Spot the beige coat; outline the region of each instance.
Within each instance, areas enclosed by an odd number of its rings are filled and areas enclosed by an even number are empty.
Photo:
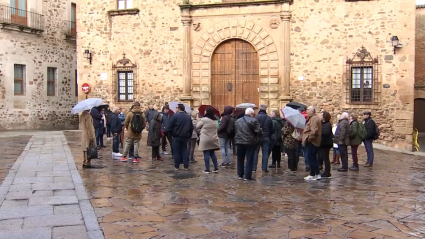
[[[314,146],[319,147],[320,147],[321,143],[322,125],[322,123],[319,117],[315,113],[313,116],[309,116],[307,120],[306,126],[305,126],[302,138],[302,145],[304,146],[308,143],[306,142],[311,142]]]
[[[211,119],[204,117],[206,118],[203,118],[197,123],[196,128],[196,132],[200,133],[200,137],[198,150],[202,151],[209,150],[216,150],[220,149],[219,140],[217,133],[217,121]]]
[[[89,147],[90,141],[90,140],[94,140],[92,141],[95,142],[95,129],[94,129],[92,116],[86,111],[85,111],[81,114],[80,119],[80,128],[82,131],[82,140],[81,145],[82,149],[84,152],[87,151],[87,147]]]

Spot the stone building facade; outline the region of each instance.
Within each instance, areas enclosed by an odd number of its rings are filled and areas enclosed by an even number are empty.
[[[78,117],[70,114],[71,107],[77,102],[76,89],[76,31],[75,18],[76,0],[0,0],[0,130],[29,129],[72,129],[78,127]]]
[[[292,100],[329,111],[335,116],[344,110],[359,114],[365,110],[371,111],[381,130],[380,142],[395,147],[412,150],[414,91],[415,33],[415,2],[410,0],[374,1],[332,0],[279,0],[245,1],[220,0],[208,1],[196,0],[186,1],[166,0],[162,1],[92,0],[81,0],[77,10],[79,31],[77,43],[78,74],[79,84],[88,83],[92,89],[86,97],[80,92],[79,100],[89,97],[101,97],[112,104],[128,108],[135,99],[144,105],[155,104],[159,107],[166,101],[182,101],[190,104],[195,108],[203,104],[212,104],[221,107],[226,104],[233,105],[247,101],[259,104],[268,104],[270,109],[279,109]],[[390,39],[396,35],[401,43],[395,50]],[[91,54],[91,62],[83,55],[87,49]]]

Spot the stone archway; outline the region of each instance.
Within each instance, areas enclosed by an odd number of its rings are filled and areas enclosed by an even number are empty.
[[[279,95],[279,60],[277,47],[274,41],[267,31],[260,25],[244,19],[228,19],[219,22],[208,28],[205,31],[198,40],[192,51],[192,93],[194,106],[198,106],[202,104],[210,104],[211,94],[211,61],[212,55],[216,47],[221,43],[230,39],[241,39],[248,42],[254,47],[258,54],[259,60],[260,94],[260,103],[268,104],[270,99],[278,99]]]

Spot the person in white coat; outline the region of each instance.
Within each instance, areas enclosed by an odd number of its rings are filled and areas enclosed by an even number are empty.
[[[205,168],[204,173],[210,173],[210,158],[212,159],[214,166],[213,173],[218,173],[218,165],[217,158],[215,154],[215,151],[220,149],[219,140],[217,133],[218,125],[218,121],[214,115],[214,111],[212,107],[206,107],[206,113],[202,119],[197,123],[196,128],[196,133],[200,134],[198,150],[203,151],[205,163]]]

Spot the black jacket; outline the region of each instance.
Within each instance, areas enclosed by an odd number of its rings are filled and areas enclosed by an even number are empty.
[[[256,118],[259,123],[261,128],[262,128],[263,134],[263,139],[270,139],[272,134],[273,127],[273,123],[271,117],[267,115],[266,111],[262,110],[261,109],[256,117]]]
[[[149,124],[158,112],[154,109],[150,109],[146,111],[145,114],[146,122]]]
[[[111,119],[110,118],[112,114],[114,114],[112,111],[108,110],[106,110],[105,113],[106,121],[107,121],[106,123],[108,127],[110,127],[110,123]]]
[[[228,123],[229,123],[231,115],[234,109],[233,107],[229,106],[225,106],[223,114],[221,115],[222,117],[220,123],[220,125],[217,132],[219,138],[226,138],[228,137],[227,132]]]
[[[118,115],[114,113],[110,113],[108,117],[109,119],[109,121],[110,129],[113,134],[118,133],[116,134],[120,134],[122,130],[122,125],[121,121],[118,116]]]
[[[372,139],[373,141],[376,131],[376,124],[373,119],[369,118],[367,119],[365,119],[365,127],[367,134],[365,140],[369,140]]]
[[[172,115],[169,123],[164,132],[172,132],[172,136],[178,138],[191,138],[193,130],[194,129],[191,117],[185,112],[178,112]]]
[[[282,145],[283,143],[283,139],[282,130],[285,124],[285,122],[282,118],[278,117],[272,119],[273,129],[272,135],[271,138],[275,146],[276,145]]]
[[[324,148],[332,148],[333,146],[333,139],[332,126],[330,122],[328,121],[326,122],[322,122],[322,128],[321,143],[321,147]]]
[[[245,116],[238,119],[235,124],[235,144],[238,145],[256,145],[257,143],[255,139],[256,137],[254,133],[254,132],[257,133],[261,131],[261,129],[259,123],[256,119],[251,117],[252,116],[245,115]]]
[[[93,119],[93,122],[94,128],[99,128],[103,127],[103,126],[102,122],[101,124],[102,116],[99,111],[96,107],[93,107],[90,112],[91,115]]]

